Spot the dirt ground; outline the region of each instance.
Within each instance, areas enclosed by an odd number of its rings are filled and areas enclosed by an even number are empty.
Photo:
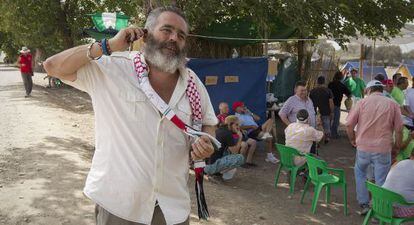
[[[35,74],[34,79],[35,84],[32,98],[24,98],[24,90],[19,73],[15,68],[0,66],[0,224],[11,225],[17,224],[78,225],[94,224],[94,204],[81,193],[94,151],[94,118],[89,96],[72,88],[47,89],[43,74]],[[294,195],[289,196],[286,176],[282,174],[277,188],[274,187],[274,176],[277,166],[265,162],[263,149],[255,155],[255,162],[260,166],[252,169],[239,169],[233,180],[223,183],[205,182],[205,190],[211,217],[209,221],[199,221],[194,200],[192,205],[191,224],[198,225],[284,225],[293,224],[297,225],[314,224],[362,224],[362,217],[357,214],[358,207],[355,198],[355,187],[353,175],[354,151],[343,137],[320,148],[320,154],[331,166],[346,169],[348,188],[349,216],[343,216],[342,194],[341,189],[333,189],[332,194],[332,203],[324,204],[322,196],[315,215],[310,213],[311,193],[307,197],[303,205],[299,204],[300,192],[304,184],[298,180]],[[190,190],[193,190],[193,177],[190,177]]]

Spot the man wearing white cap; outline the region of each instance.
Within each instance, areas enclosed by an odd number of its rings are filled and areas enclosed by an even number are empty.
[[[374,171],[375,181],[377,185],[382,186],[389,171],[391,166],[391,153],[393,149],[400,149],[402,141],[402,131],[403,125],[401,115],[401,111],[399,105],[392,100],[382,95],[383,89],[383,85],[380,81],[374,80],[367,83],[367,97],[361,100],[351,109],[346,122],[348,136],[351,143],[357,150],[354,170],[355,174],[357,198],[358,202],[362,208],[361,214],[363,215],[367,213],[369,209],[369,197],[365,182],[367,179],[368,166],[372,164]],[[395,131],[395,144],[393,137]],[[357,126],[357,130],[353,129]]]
[[[31,93],[33,85],[32,76],[33,76],[32,63],[32,55],[30,54],[30,50],[26,47],[21,47],[23,48],[19,51],[20,53],[17,64],[20,69],[23,82],[25,87],[26,93],[25,97],[29,97]]]

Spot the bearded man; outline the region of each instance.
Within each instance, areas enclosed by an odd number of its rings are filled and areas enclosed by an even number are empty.
[[[69,49],[47,59],[44,64],[46,71],[79,89],[85,91],[91,96],[95,117],[96,148],[84,190],[85,195],[96,203],[96,221],[98,225],[139,224],[189,224],[190,198],[187,185],[190,147],[192,160],[202,160],[209,157],[214,151],[211,141],[207,136],[202,136],[191,143],[188,134],[190,125],[210,134],[214,134],[214,127],[218,122],[205,87],[195,74],[185,66],[186,40],[189,30],[189,26],[182,12],[174,7],[162,7],[154,10],[149,14],[144,29],[131,27],[120,31],[114,38]],[[144,43],[142,52],[125,52],[131,42],[143,37]]]

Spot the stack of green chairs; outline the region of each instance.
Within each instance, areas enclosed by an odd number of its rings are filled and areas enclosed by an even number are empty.
[[[304,156],[304,155],[294,148],[279,144],[275,144],[279,152],[280,156],[280,164],[278,170],[276,171],[275,178],[275,187],[276,189],[277,185],[281,171],[281,170],[285,170],[290,172],[290,194],[293,194],[296,181],[296,178],[299,172],[307,167],[306,164],[301,166],[297,166],[294,164],[294,160],[295,156]]]
[[[371,193],[372,199],[372,208],[367,214],[364,220],[363,225],[367,225],[372,217],[373,217],[379,220],[381,225],[387,223],[393,225],[397,225],[406,222],[410,221],[414,221],[414,217],[408,218],[401,218],[393,217],[394,207],[397,204],[403,206],[414,206],[414,203],[408,203],[404,198],[404,197],[399,194],[394,192],[378,186],[370,182],[367,182],[367,190]]]
[[[311,211],[315,213],[318,200],[320,194],[323,188],[326,187],[326,202],[329,203],[330,199],[330,192],[332,186],[338,186],[342,187],[343,191],[344,211],[345,216],[348,214],[347,203],[347,186],[345,177],[345,173],[343,169],[339,169],[329,168],[326,162],[322,160],[316,158],[308,154],[306,154],[307,163],[309,171],[309,177],[305,185],[304,190],[302,194],[300,202],[302,204],[305,195],[309,187],[309,183],[313,183],[315,185]]]

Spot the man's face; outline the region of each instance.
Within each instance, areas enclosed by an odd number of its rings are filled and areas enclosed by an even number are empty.
[[[306,99],[307,97],[307,91],[306,87],[302,86],[297,86],[295,89],[295,94],[302,99]]]
[[[406,90],[408,87],[409,86],[408,81],[409,80],[405,79],[403,84],[401,85],[401,89],[404,90]]]
[[[243,106],[240,106],[236,108],[236,112],[240,114],[244,114],[246,112],[244,104]]]
[[[394,81],[393,79],[394,84],[397,84],[398,81],[401,76],[402,75],[397,74],[399,75],[396,75]]]
[[[158,18],[155,27],[148,33],[143,51],[146,58],[152,65],[164,72],[175,73],[177,69],[184,66],[186,53],[185,47],[188,31],[187,25],[183,18],[176,14],[171,12],[163,12]]]
[[[389,93],[391,93],[393,89],[393,85],[388,84],[383,88]]]
[[[236,133],[239,131],[240,131],[240,126],[239,122],[236,122],[232,124],[231,127],[231,132]]]
[[[157,24],[153,31],[153,36],[158,42],[162,44],[162,52],[167,55],[178,55],[180,51],[184,49],[188,32],[188,28],[186,23],[183,18],[176,14],[171,12],[164,12],[158,17]]]
[[[224,114],[227,114],[229,112],[229,108],[228,104],[224,103],[223,102],[220,106],[220,112]]]
[[[352,73],[351,74],[352,78],[356,78],[358,73],[358,72],[354,70],[350,72]]]

